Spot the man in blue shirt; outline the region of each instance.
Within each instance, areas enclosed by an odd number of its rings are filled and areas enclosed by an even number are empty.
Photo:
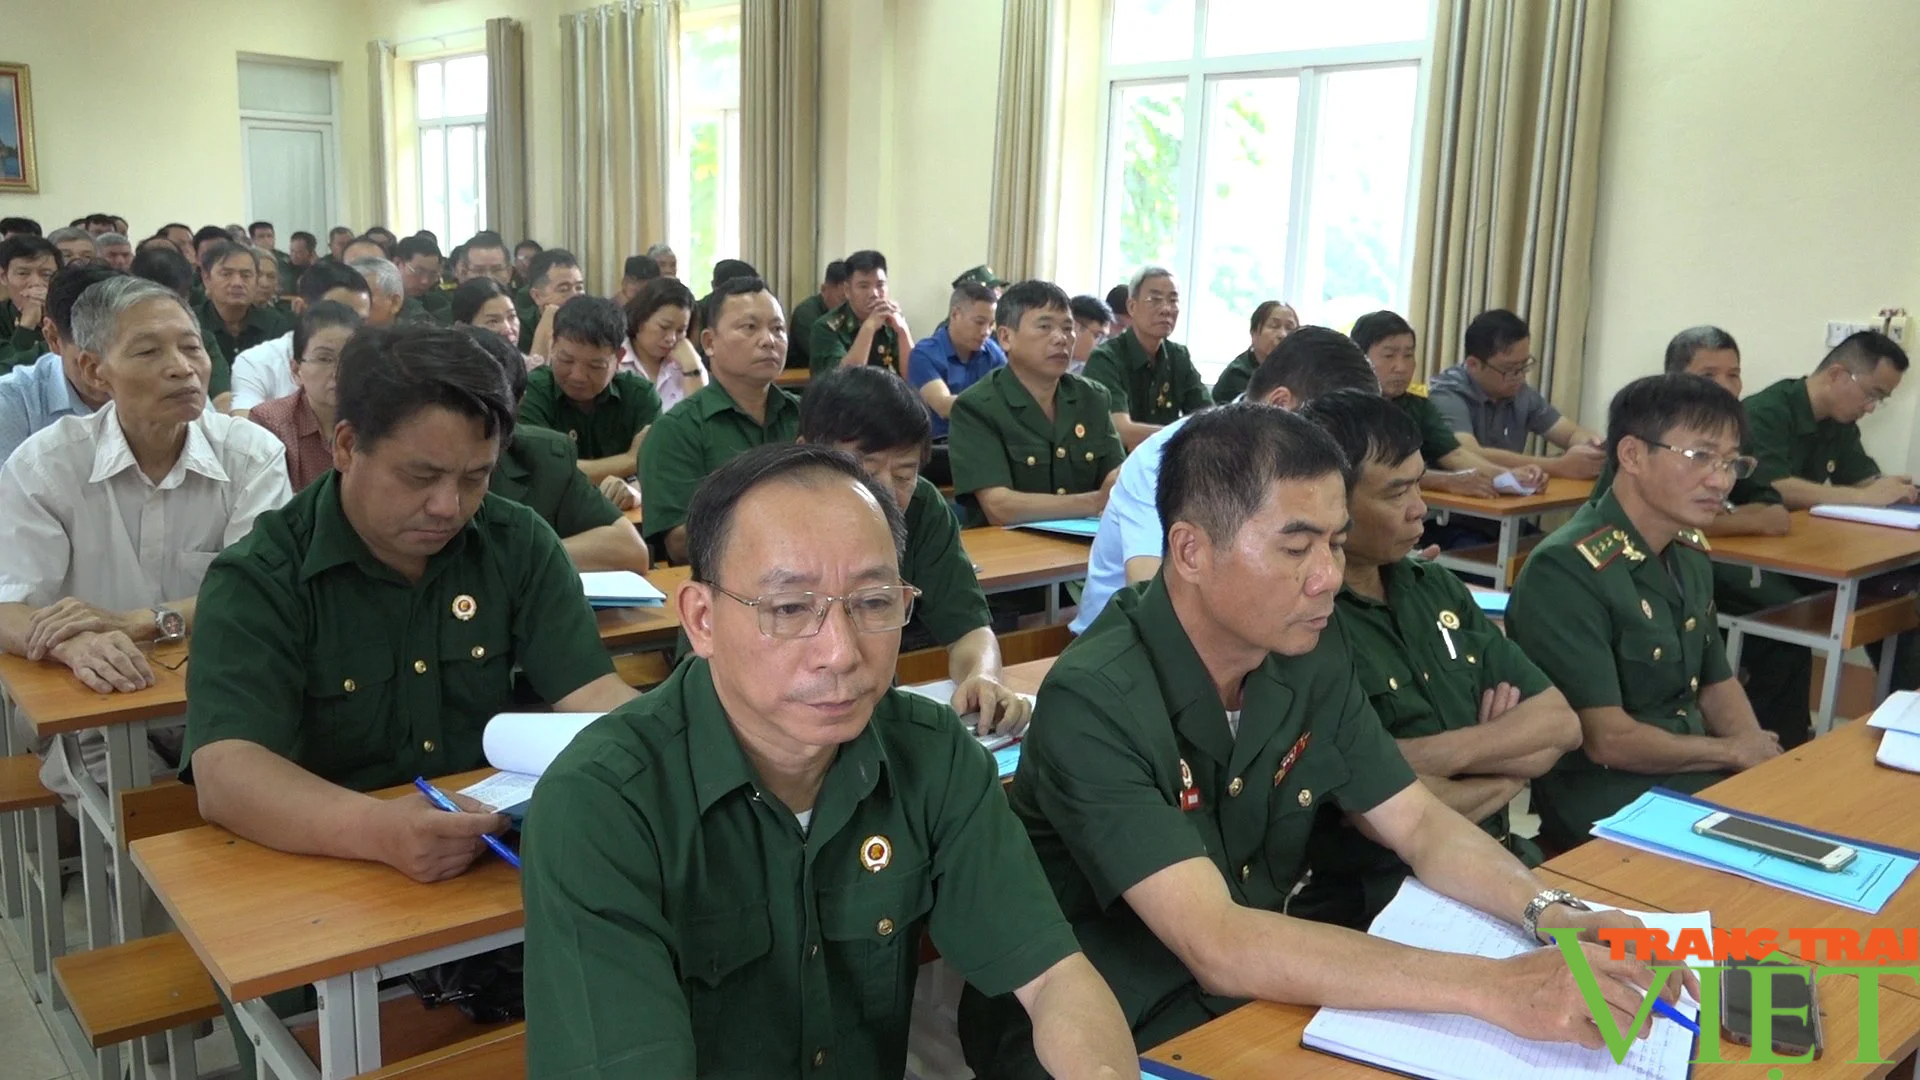
[[[88,415],[108,402],[108,394],[77,379],[79,350],[73,339],[71,320],[72,310],[80,295],[95,283],[122,275],[103,264],[79,262],[63,267],[48,285],[44,326],[49,351],[32,363],[19,365],[0,378],[0,465],[33,434],[67,415]]]
[[[991,287],[965,278],[956,285],[951,295],[948,321],[914,346],[908,361],[908,380],[932,413],[932,430],[935,441],[944,441],[948,432],[948,419],[955,397],[996,368],[1007,363],[1005,354],[992,337],[997,296]]]
[[[1154,579],[1162,561],[1164,533],[1156,502],[1160,462],[1165,445],[1191,416],[1176,419],[1147,438],[1126,457],[1102,514],[1089,557],[1089,566],[1078,614],[1069,629],[1077,636],[1090,625],[1116,591]],[[1378,393],[1379,383],[1363,353],[1343,333],[1311,325],[1292,332],[1261,364],[1250,379],[1244,399],[1293,410],[1333,390],[1356,388]]]

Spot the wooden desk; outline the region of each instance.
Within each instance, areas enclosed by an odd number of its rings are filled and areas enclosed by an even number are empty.
[[[1836,588],[1829,624],[1825,632],[1767,621],[1776,608],[1743,616],[1720,615],[1719,623],[1728,634],[1729,660],[1737,669],[1742,636],[1749,634],[1806,646],[1826,654],[1816,732],[1831,728],[1844,651],[1851,644],[1848,627],[1858,607],[1861,582],[1875,575],[1920,564],[1920,532],[1815,517],[1806,511],[1793,512],[1789,534],[1782,537],[1746,536],[1713,539],[1711,557],[1716,562],[1833,584]],[[1888,689],[1897,641],[1889,640],[1884,648],[1877,694],[1883,697]]]
[[[671,648],[676,642],[681,625],[674,598],[679,588],[690,576],[690,568],[684,566],[650,570],[645,577],[668,598],[664,606],[609,609],[594,612],[602,643],[612,650],[634,651],[650,647]]]
[[[1496,496],[1490,498],[1422,491],[1422,497],[1431,510],[1496,521],[1499,525],[1499,536],[1492,562],[1444,553],[1435,561],[1456,571],[1492,578],[1497,586],[1504,589],[1510,586],[1509,565],[1515,556],[1522,521],[1550,512],[1575,508],[1585,503],[1591,494],[1593,481],[1550,477],[1546,488],[1541,492],[1526,496]]]
[[[1264,1080],[1271,1077],[1310,1076],[1320,1080],[1370,1080],[1397,1075],[1301,1047],[1300,1036],[1316,1010],[1310,1007],[1256,1001],[1152,1049],[1144,1056],[1217,1080]],[[1830,975],[1819,980],[1820,1003],[1827,1043],[1822,1058],[1814,1063],[1786,1067],[1788,1076],[1808,1080],[1883,1076],[1894,1067],[1853,1064],[1849,1059],[1856,1057],[1859,986],[1852,976]],[[1881,1053],[1897,1063],[1920,1046],[1920,1000],[1882,991],[1879,1004]],[[1690,1075],[1697,1080],[1756,1080],[1767,1075],[1767,1066],[1744,1064],[1749,1051],[1723,1038],[1720,1055],[1728,1063],[1695,1065]],[[1617,906],[1647,908],[1624,897],[1581,886],[1582,895]],[[1561,884],[1567,883],[1549,874],[1541,876]]]
[[[1036,694],[1042,681],[1056,659],[1051,657],[1007,666],[1003,670],[1003,680],[1008,687],[1020,693]]]
[[[774,380],[776,385],[789,389],[804,388],[810,381],[811,373],[809,368],[786,368]]]
[[[988,526],[962,530],[961,543],[973,563],[983,591],[990,594],[1043,586],[1047,588],[1047,623],[1058,622],[1058,585],[1086,577],[1091,542],[1032,531]]]

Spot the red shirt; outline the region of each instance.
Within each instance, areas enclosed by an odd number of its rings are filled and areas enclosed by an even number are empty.
[[[287,470],[291,487],[296,493],[333,467],[333,456],[327,441],[320,432],[317,418],[307,402],[305,392],[303,388],[291,395],[261,403],[249,412],[248,419],[272,433],[284,444]]]

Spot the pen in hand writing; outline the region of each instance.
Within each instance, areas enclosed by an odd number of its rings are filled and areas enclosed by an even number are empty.
[[[414,782],[416,786],[428,800],[441,810],[456,813],[465,812],[423,777],[416,777]],[[481,837],[488,847],[515,869],[519,871],[521,864],[518,855],[509,848],[497,837],[489,834]]]
[[[1695,1021],[1688,1018],[1675,1007],[1663,998],[1654,996],[1652,1007],[1654,1012],[1678,1024],[1696,1036],[1700,1034],[1699,1026]]]

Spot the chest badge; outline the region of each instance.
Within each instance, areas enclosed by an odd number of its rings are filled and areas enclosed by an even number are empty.
[[[1192,771],[1189,764],[1182,758],[1179,763],[1181,778],[1182,790],[1179,796],[1179,806],[1182,811],[1190,811],[1200,808],[1202,802],[1200,794],[1195,786]]]
[[[450,606],[451,614],[457,619],[464,622],[473,619],[477,612],[477,602],[473,596],[466,594],[460,594],[454,598]]]
[[[1312,737],[1311,730],[1301,736],[1282,758],[1273,779],[1273,785],[1277,788],[1281,784],[1301,755],[1309,745]]]
[[[1310,789],[1302,788],[1298,794],[1297,799],[1298,804],[1302,809],[1311,806],[1313,797]]]
[[[1074,433],[1076,438],[1083,439],[1086,437],[1086,428],[1084,424],[1077,423],[1074,428]]]
[[[861,863],[868,872],[877,873],[889,865],[893,854],[890,841],[883,835],[876,834],[868,837],[863,841],[860,852]]]
[[[569,440],[577,444],[578,440],[578,435],[577,430],[570,429],[567,433]]]
[[[1826,463],[1826,471],[1830,474],[1836,471],[1837,465],[1837,460],[1831,459]]]

